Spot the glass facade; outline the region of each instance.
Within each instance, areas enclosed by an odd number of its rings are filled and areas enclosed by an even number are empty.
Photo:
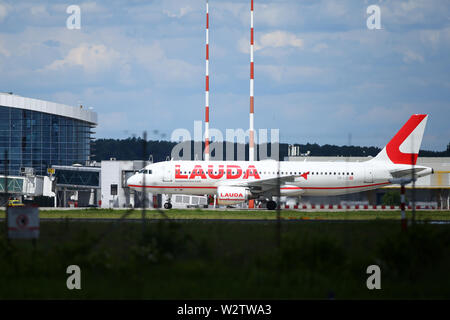
[[[47,169],[54,165],[71,165],[75,163],[85,164],[90,155],[90,149],[91,135],[90,130],[93,125],[87,122],[66,117],[34,111],[0,106],[0,174],[4,174],[5,170],[5,150],[8,150],[9,166],[8,170],[10,175],[20,175],[21,168],[32,167],[37,175],[47,175]]]

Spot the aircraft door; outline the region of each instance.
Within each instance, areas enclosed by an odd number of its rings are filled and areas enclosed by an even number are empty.
[[[164,171],[163,180],[165,182],[171,182],[173,178],[173,174],[172,167],[171,165],[167,165],[164,167]]]
[[[374,179],[373,181],[373,169],[371,168],[365,168],[364,171],[364,183],[373,183]]]

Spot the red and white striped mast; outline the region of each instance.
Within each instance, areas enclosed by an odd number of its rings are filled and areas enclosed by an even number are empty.
[[[255,153],[254,144],[254,62],[253,58],[254,42],[254,36],[253,13],[253,0],[251,0],[251,14],[250,43],[250,105],[249,142],[249,161],[254,161],[254,151]],[[248,204],[248,208],[254,208],[254,199],[250,199]]]
[[[205,96],[205,140],[204,161],[210,161],[209,144],[209,15],[208,0],[206,0],[206,71],[205,75],[206,79]]]
[[[249,161],[254,161],[254,62],[253,58],[254,54],[253,55],[254,45],[254,37],[253,14],[253,0],[251,0],[251,17],[250,40],[250,114],[249,143]]]

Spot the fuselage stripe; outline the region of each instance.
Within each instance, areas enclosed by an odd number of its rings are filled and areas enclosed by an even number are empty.
[[[144,187],[147,188],[197,188],[201,189],[208,188],[218,188],[215,186],[146,186]],[[143,188],[144,186],[134,185],[128,185],[128,187],[139,188]]]
[[[359,186],[332,187],[299,187],[281,188],[281,190],[289,190],[312,189],[316,190],[327,189],[341,189],[362,188],[370,187],[374,186],[390,184],[390,182],[385,182],[381,183],[371,184]],[[146,186],[144,187],[147,188],[172,188],[187,189],[191,188],[200,189],[215,189],[218,187],[214,186]],[[134,185],[128,185],[128,187],[139,188],[143,188],[144,186]]]
[[[390,182],[382,182],[384,183],[379,183],[366,185],[360,186],[354,186],[336,187],[301,187],[301,189],[345,189],[358,188],[362,188],[376,186],[390,184]]]

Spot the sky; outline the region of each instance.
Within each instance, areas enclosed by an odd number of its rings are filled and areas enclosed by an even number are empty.
[[[280,129],[280,142],[372,146],[383,147],[414,112],[430,114],[421,149],[442,151],[450,141],[450,1],[444,0],[352,0],[255,0],[254,15],[255,37],[255,129]],[[176,128],[185,128],[193,134],[195,120],[204,120],[205,96],[205,0],[128,0],[90,1],[0,0],[0,91],[77,106],[81,104],[97,111],[99,121],[95,138],[123,138],[142,135],[145,129],[150,139],[168,139]],[[249,125],[249,72],[250,0],[209,0],[210,22],[210,127],[222,130],[240,128],[247,129]],[[66,12],[68,5],[79,5],[81,21],[80,29],[67,29],[66,22],[70,15]],[[371,5],[379,5],[381,29],[369,29],[367,8]]]

